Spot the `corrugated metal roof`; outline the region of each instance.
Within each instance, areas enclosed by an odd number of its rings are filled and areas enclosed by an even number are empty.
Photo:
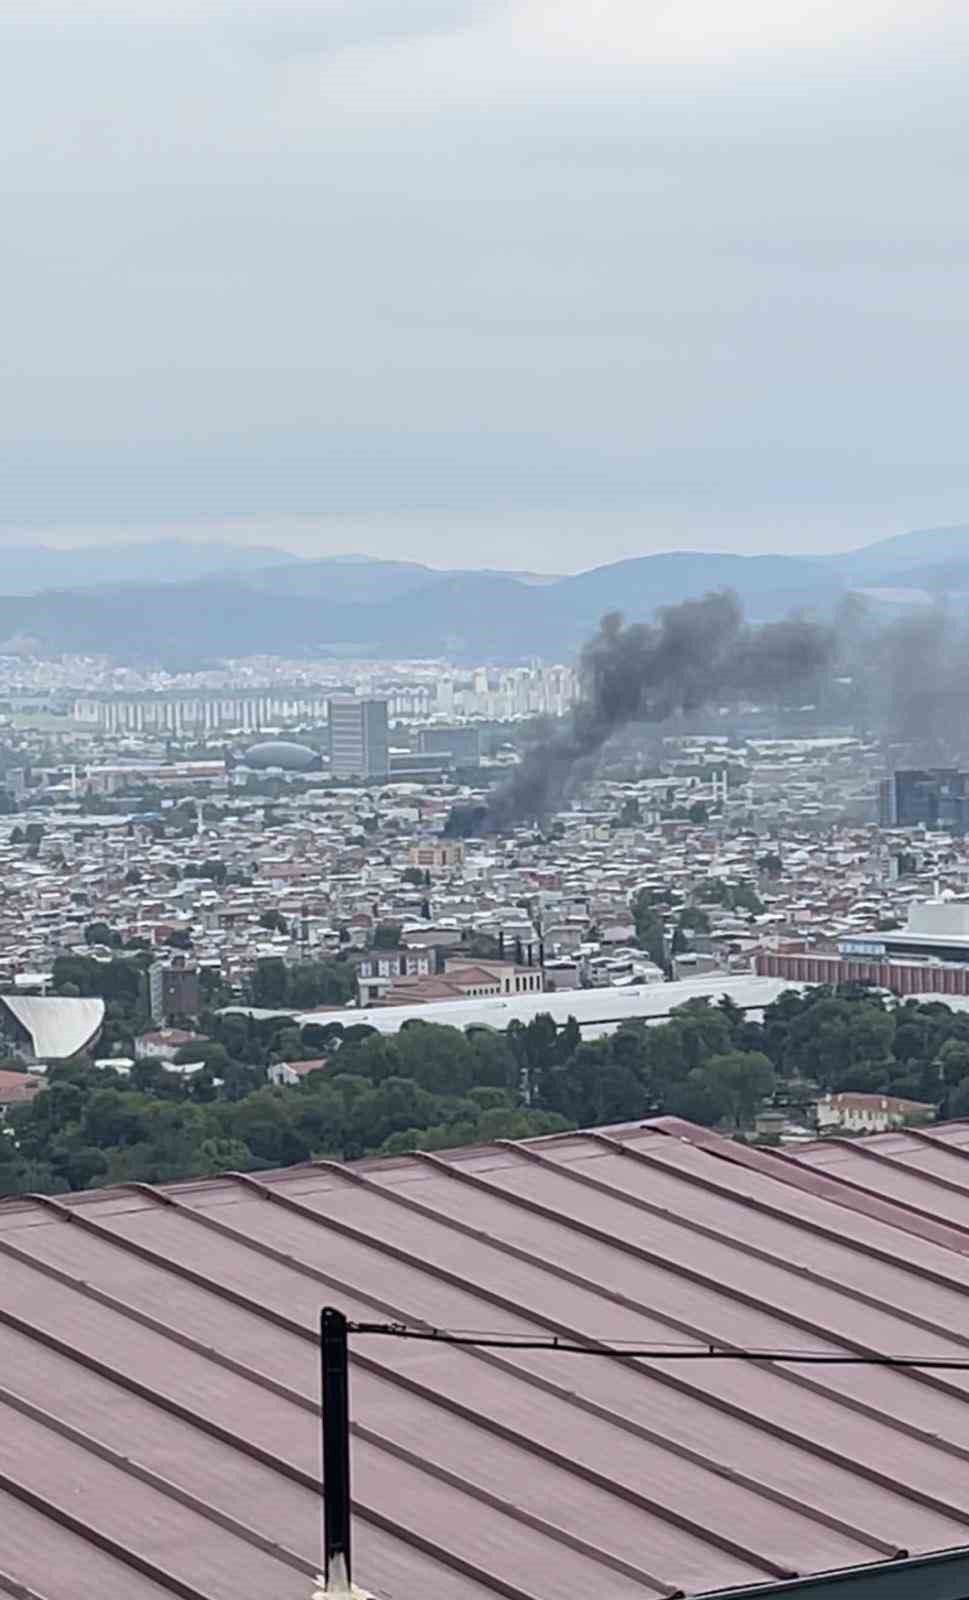
[[[819,1173],[666,1119],[658,1123],[345,1166],[325,1161],[280,1172],[155,1188],[135,1185],[68,1197],[7,1200],[0,1211],[0,1592],[126,1600],[306,1600],[319,1559],[316,1321],[322,1303],[338,1304],[354,1320],[400,1320],[450,1329],[560,1335],[570,1339],[969,1356],[969,1234]],[[539,1351],[479,1350],[357,1337],[352,1350],[356,1580],[392,1600],[566,1600],[775,1590],[797,1574],[876,1572],[902,1550],[915,1556],[969,1545],[969,1372],[593,1359]],[[953,1144],[927,1157],[969,1171],[969,1125],[927,1135]]]
[[[907,1129],[859,1139],[834,1139],[801,1146],[794,1153],[800,1165],[873,1196],[887,1196],[916,1215],[942,1222],[948,1227],[963,1230],[969,1244],[969,1124],[953,1123],[924,1129]]]
[[[0,997],[2,1002],[32,1037],[34,1055],[41,1061],[67,1059],[85,1049],[96,1036],[104,1021],[105,1001],[95,998],[47,997],[29,997],[7,994]]]

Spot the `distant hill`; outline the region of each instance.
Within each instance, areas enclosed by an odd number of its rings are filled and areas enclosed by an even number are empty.
[[[649,618],[660,608],[720,587],[736,590],[752,621],[773,621],[793,610],[817,617],[830,616],[847,591],[860,589],[874,596],[875,609],[886,615],[931,596],[946,595],[963,604],[969,594],[969,526],[912,533],[833,558],[676,552],[633,558],[562,578],[494,571],[440,571],[414,562],[345,557],[300,561],[273,550],[254,551],[168,541],[113,552],[109,583],[68,583],[60,568],[57,587],[25,596],[0,593],[0,641],[28,636],[50,651],[106,652],[124,660],[190,667],[226,656],[261,652],[346,657],[446,657],[457,662],[572,658],[606,611],[619,611],[632,620]],[[165,564],[164,579],[136,575],[147,554]],[[234,558],[242,565],[215,569],[203,563]]]
[[[223,573],[248,573],[282,562],[292,565],[298,560],[290,552],[270,547],[239,546],[223,541],[193,541],[171,538],[125,544],[102,543],[71,549],[59,549],[39,544],[0,545],[0,595],[32,595],[48,589],[90,588],[121,583],[159,583],[188,580]]]
[[[892,578],[910,574],[914,569],[950,564],[969,564],[969,524],[918,530],[892,537],[858,549],[822,558],[822,564],[854,583],[883,585]]]

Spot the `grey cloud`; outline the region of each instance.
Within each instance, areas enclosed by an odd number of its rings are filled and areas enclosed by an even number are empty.
[[[150,52],[116,20],[81,43],[68,31],[41,67],[36,38],[5,38],[10,91],[0,108],[5,225],[0,280],[9,317],[0,372],[0,435],[7,524],[297,516],[372,519],[373,539],[421,541],[420,513],[514,525],[535,543],[528,560],[562,562],[556,528],[569,528],[568,564],[580,564],[597,518],[605,532],[592,557],[631,553],[637,541],[769,544],[803,526],[855,543],[858,524],[964,520],[969,489],[962,437],[969,324],[962,284],[969,237],[963,200],[967,137],[943,30],[926,30],[917,58],[845,49],[838,57],[634,68],[614,83],[597,70],[569,75],[532,45],[511,60],[488,27],[503,8],[451,0],[234,9],[199,0],[192,26],[149,22]]]

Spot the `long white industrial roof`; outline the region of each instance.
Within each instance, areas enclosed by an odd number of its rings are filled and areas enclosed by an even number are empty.
[[[76,1055],[92,1042],[104,1022],[105,1004],[101,998],[51,997],[32,997],[13,995],[2,995],[2,1003],[31,1036],[34,1056],[39,1060],[64,1060]]]
[[[760,977],[751,974],[727,975],[720,973],[677,982],[524,994],[462,1001],[450,1000],[395,1006],[311,1011],[294,1014],[299,1023],[367,1025],[384,1034],[396,1033],[405,1023],[413,1019],[459,1027],[482,1026],[502,1031],[513,1021],[527,1023],[539,1013],[548,1013],[561,1025],[574,1016],[587,1038],[606,1035],[623,1021],[664,1017],[675,1007],[702,996],[714,1002],[726,994],[740,1006],[757,1011],[774,1001],[783,991],[800,987],[789,980]],[[284,1011],[253,1010],[254,1017],[294,1015]],[[229,1007],[228,1011],[249,1011],[242,1007]]]

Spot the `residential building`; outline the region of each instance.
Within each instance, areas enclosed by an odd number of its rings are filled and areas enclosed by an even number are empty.
[[[934,1105],[904,1098],[873,1094],[843,1092],[827,1094],[815,1104],[815,1119],[820,1132],[836,1129],[846,1132],[864,1134],[881,1133],[913,1123],[933,1120],[937,1111]]]
[[[516,964],[483,960],[470,962],[466,959],[448,957],[445,961],[445,977],[452,982],[468,997],[477,997],[544,992],[544,970],[537,966],[521,966]]]
[[[159,1024],[176,1017],[196,1017],[201,1009],[201,995],[198,972],[194,966],[189,966],[182,957],[177,957],[170,962],[154,961],[149,969],[149,1009],[153,1020]]]
[[[288,1062],[273,1062],[267,1068],[266,1075],[269,1082],[277,1086],[293,1087],[312,1072],[326,1068],[330,1064],[326,1057]]]
[[[465,849],[463,841],[439,839],[423,841],[413,846],[409,854],[410,864],[431,871],[452,870],[460,868],[465,862]]]
[[[45,1079],[35,1073],[0,1070],[0,1121],[8,1107],[29,1104],[45,1085]]]
[[[154,1060],[162,1062],[173,1062],[180,1051],[190,1047],[200,1047],[209,1042],[206,1037],[195,1032],[172,1027],[160,1029],[156,1031],[143,1033],[134,1040],[134,1052],[136,1060]]]

